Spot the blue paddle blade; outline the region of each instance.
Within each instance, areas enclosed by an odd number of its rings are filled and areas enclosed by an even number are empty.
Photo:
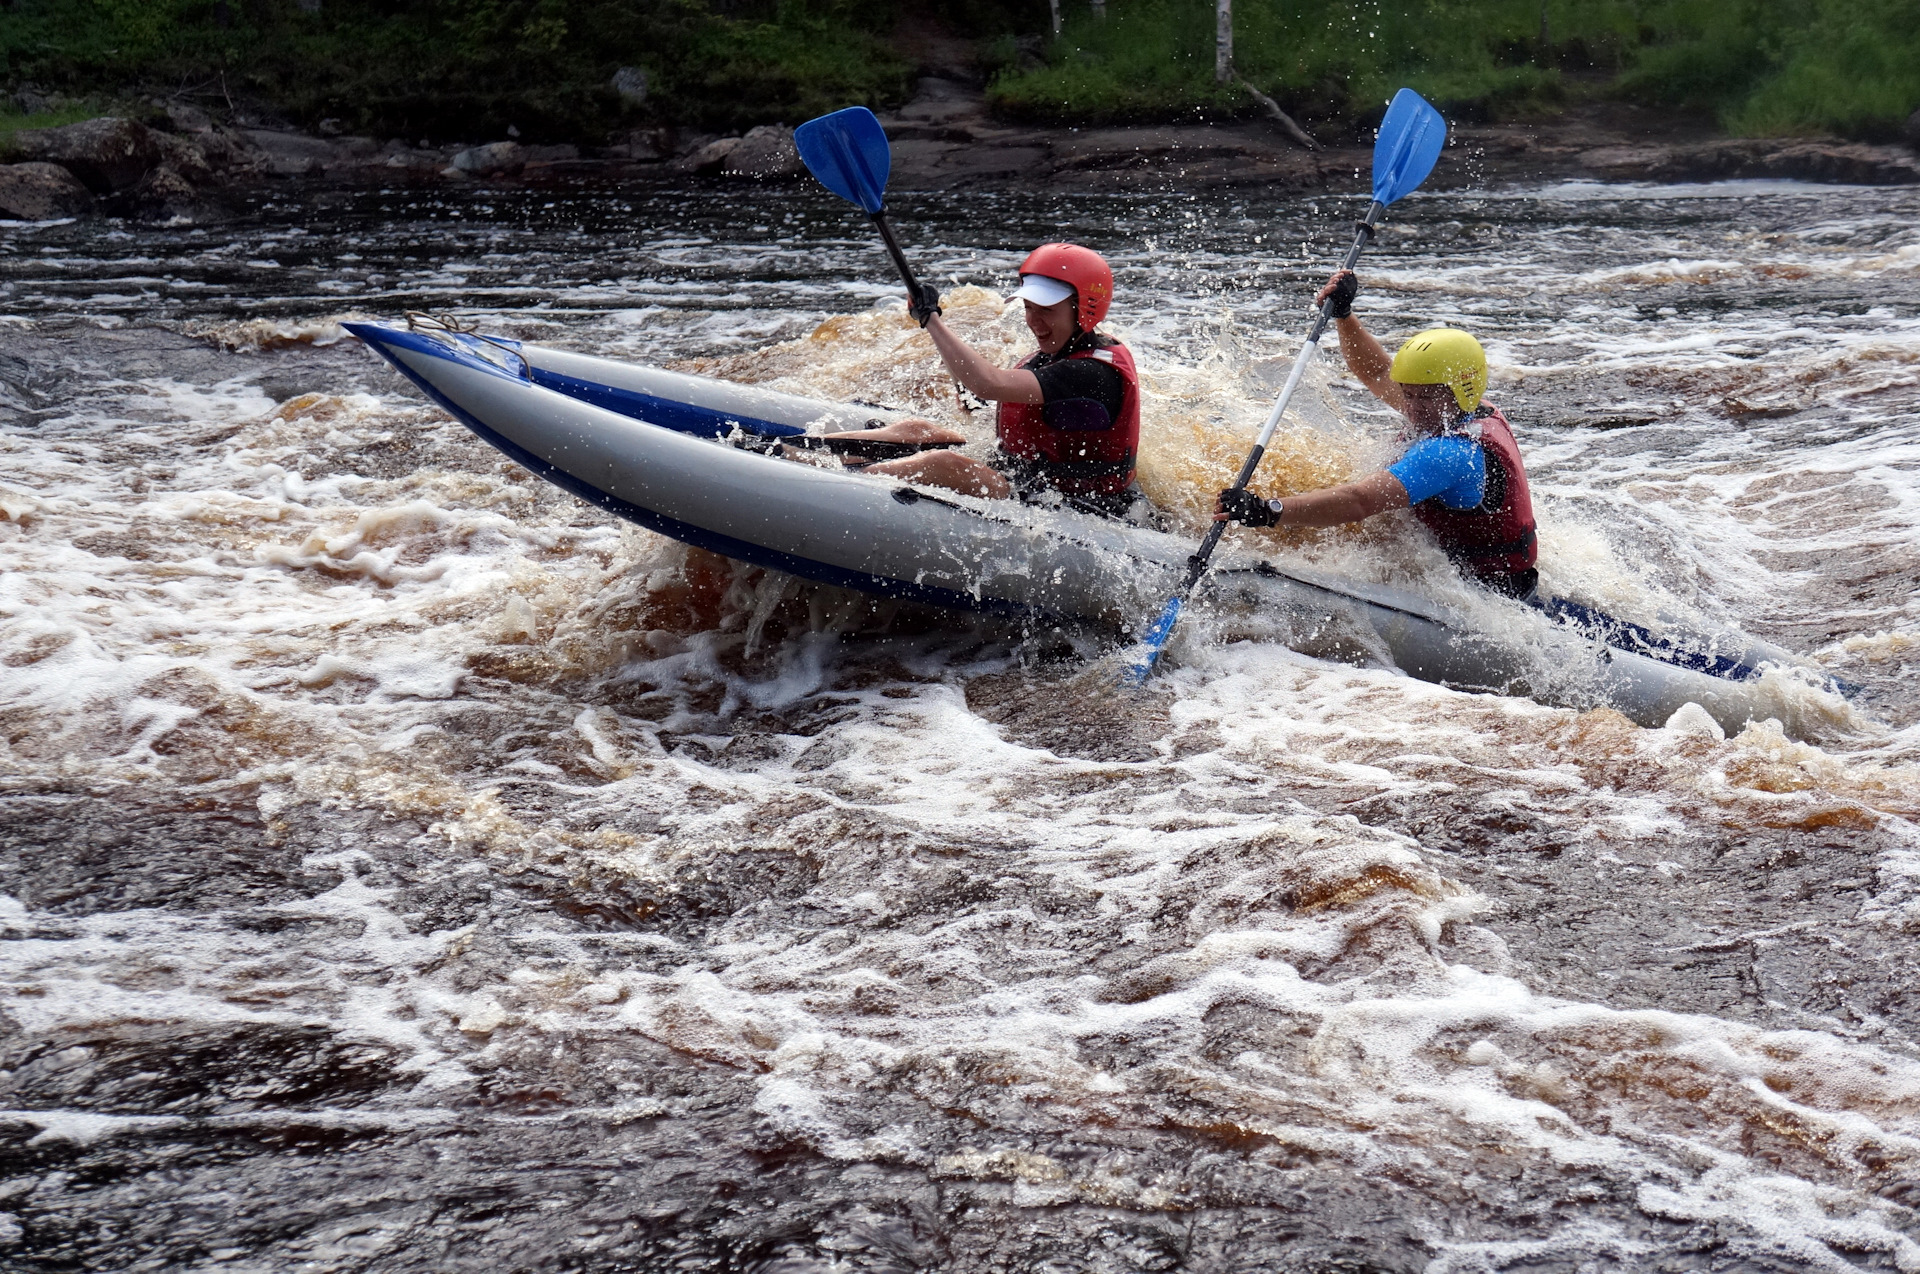
[[[866,107],[850,107],[807,121],[794,130],[796,150],[811,173],[829,190],[871,214],[882,212],[891,159],[890,145],[876,116]]]
[[[1393,97],[1379,131],[1374,152],[1373,175],[1373,200],[1388,206],[1419,187],[1431,171],[1447,138],[1447,125],[1440,113],[1411,89],[1403,88]]]
[[[1124,671],[1121,679],[1123,684],[1137,686],[1142,684],[1148,679],[1178,620],[1184,605],[1184,597],[1176,596],[1169,601],[1142,641],[1136,658]]]

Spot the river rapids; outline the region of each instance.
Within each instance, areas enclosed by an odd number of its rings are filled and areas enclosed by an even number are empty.
[[[1148,690],[1126,696],[1102,673],[1117,635],[937,613],[745,568],[615,521],[525,473],[435,409],[337,324],[435,310],[523,339],[925,413],[989,436],[957,403],[862,217],[817,191],[780,188],[380,191],[265,197],[228,225],[0,224],[0,1265],[24,1271],[1513,1271],[1920,1271],[1920,500],[1920,191],[1739,184],[1432,193],[1398,205],[1363,265],[1359,312],[1387,341],[1444,321],[1480,334],[1533,476],[1546,587],[1619,612],[1742,627],[1862,687],[1850,702],[1782,672],[1777,713],[1733,733],[1686,709],[1666,726],[1429,685],[1379,665],[1326,662],[1208,620],[1189,628]],[[1141,483],[1174,523],[1194,530],[1264,415],[1359,200],[1172,194],[895,197],[898,230],[962,330],[1001,360],[1030,348],[1005,294],[1028,246],[1068,237],[1106,252],[1120,279],[1110,328],[1137,351],[1146,393]],[[1362,473],[1391,454],[1395,424],[1325,357],[1255,486],[1279,494]],[[1266,538],[1275,559],[1457,595],[1443,559],[1397,514],[1359,530]]]

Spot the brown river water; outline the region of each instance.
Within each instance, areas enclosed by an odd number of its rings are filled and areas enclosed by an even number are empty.
[[[1920,192],[1757,184],[1660,188],[1581,185],[1410,198],[1364,264],[1361,312],[1386,339],[1444,320],[1478,332],[1533,473],[1547,586],[1631,617],[1659,610],[1764,636],[1863,687],[1852,702],[1783,676],[1777,715],[1730,734],[1684,710],[1669,726],[1444,688],[1195,625],[1140,695],[1089,675],[1117,637],[887,604],[689,552],[535,481],[444,416],[336,324],[441,309],[529,340],[965,420],[860,217],[818,192],[771,188],[350,193],[261,201],[230,225],[0,224],[0,1266],[10,1269],[290,1271],[1920,1271],[1920,229]],[[1003,359],[1028,347],[1004,294],[1028,245],[1066,236],[1106,251],[1120,276],[1112,326],[1139,354],[1147,394],[1142,485],[1191,529],[1260,421],[1358,201],[1170,195],[896,197],[898,229],[966,332]],[[1394,424],[1324,359],[1259,481],[1275,493],[1341,479],[1389,456]],[[1270,542],[1274,557],[1441,594],[1461,587],[1404,519]]]

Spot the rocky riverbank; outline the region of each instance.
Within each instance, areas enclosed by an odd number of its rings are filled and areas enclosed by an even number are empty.
[[[91,215],[197,220],[218,219],[236,194],[266,184],[351,185],[607,182],[709,179],[787,182],[805,177],[787,127],[768,124],[728,138],[675,128],[645,128],[602,148],[523,145],[512,137],[458,148],[349,136],[324,137],[217,120],[195,107],[175,104],[143,121],[117,116],[15,134],[0,170],[0,217],[35,220]],[[1010,125],[988,115],[980,89],[957,80],[926,76],[913,102],[882,118],[894,145],[894,185],[899,188],[950,190],[1028,186],[1139,191],[1253,185],[1305,191],[1352,188],[1354,172],[1370,163],[1366,147],[1305,147],[1278,121],[1241,121],[1098,129],[1043,129]],[[1867,185],[1920,184],[1920,150],[1831,139],[1731,139],[1660,113],[1601,102],[1528,122],[1459,127],[1431,183],[1437,187],[1509,186],[1559,180],[1680,182],[1756,178]]]

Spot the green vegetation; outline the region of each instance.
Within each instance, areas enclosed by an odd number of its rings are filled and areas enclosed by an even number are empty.
[[[97,116],[100,112],[96,106],[84,103],[76,105],[64,105],[56,109],[22,113],[0,109],[0,155],[6,154],[10,149],[14,134],[22,130],[49,128],[82,121]]]
[[[1920,102],[1920,25],[1910,0],[1401,0],[1235,0],[1235,70],[1318,132],[1349,136],[1372,122],[1394,86],[1414,86],[1456,119],[1525,113],[1577,95],[1611,94],[1634,102],[1711,113],[1732,132],[1773,135],[1835,131],[1863,137],[1892,137]],[[1046,51],[1044,64],[1005,68],[989,90],[997,110],[1025,119],[1101,123],[1255,113],[1259,108],[1245,88],[1215,83],[1213,6],[1205,0],[1111,0],[1105,21],[1069,0],[1067,29]]]
[[[1492,29],[1485,18],[1491,10],[1525,11],[1527,2],[1436,0],[1401,5],[1293,0],[1237,0],[1235,7],[1235,70],[1311,126],[1335,133],[1377,120],[1380,107],[1399,85],[1410,84],[1454,116],[1558,95],[1558,73],[1499,56],[1494,49],[1514,40],[1510,22]],[[1048,65],[999,75],[989,93],[996,108],[1021,119],[1062,118],[1091,123],[1135,122],[1191,115],[1219,117],[1260,109],[1243,87],[1214,81],[1214,6],[1204,0],[1111,0],[1108,19],[1099,22],[1077,6],[1060,40],[1049,50]],[[1531,28],[1537,33],[1540,16],[1534,7]]]
[[[528,140],[596,141],[627,127],[661,122],[718,130],[802,118],[854,102],[886,107],[908,96],[914,69],[896,49],[895,23],[944,23],[947,32],[977,38],[996,110],[1038,123],[1111,123],[1254,114],[1261,108],[1242,84],[1214,82],[1214,0],[1108,0],[1102,21],[1085,0],[1060,0],[1068,22],[1060,39],[1045,39],[1048,8],[1041,0],[924,0],[912,7],[881,0],[0,0],[0,86],[131,103],[156,94],[268,113],[310,128],[333,119],[346,131],[446,141],[501,136],[511,124]],[[1519,115],[1578,97],[1605,96],[1715,117],[1729,131],[1752,134],[1835,132],[1870,138],[1893,137],[1920,100],[1920,19],[1911,0],[1235,0],[1236,71],[1328,140],[1359,137],[1395,87],[1411,84],[1459,120]],[[645,102],[624,99],[611,85],[621,66],[647,73]],[[23,125],[20,117],[0,115],[0,135]]]
[[[598,140],[623,126],[668,122],[718,129],[779,120],[791,123],[849,103],[890,104],[905,98],[911,69],[881,40],[892,19],[887,0],[560,0],[264,0],[0,0],[0,80],[49,92],[142,96],[162,93],[267,110],[307,127],[332,118],[348,131],[449,141],[498,136],[513,125],[529,140]],[[610,84],[617,69],[630,66],[647,73],[645,102],[625,101]]]

